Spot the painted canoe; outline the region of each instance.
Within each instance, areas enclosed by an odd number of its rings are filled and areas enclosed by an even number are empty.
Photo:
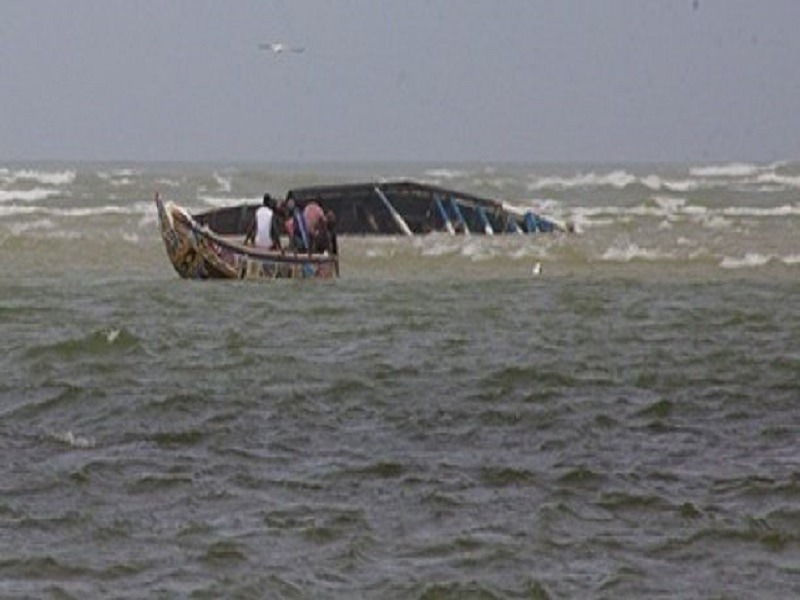
[[[338,256],[330,255],[284,253],[243,245],[244,226],[233,233],[216,231],[207,223],[197,219],[184,208],[173,202],[164,202],[157,193],[155,197],[160,229],[168,257],[176,271],[182,278],[195,279],[221,278],[226,279],[332,278],[338,276],[339,269]]]

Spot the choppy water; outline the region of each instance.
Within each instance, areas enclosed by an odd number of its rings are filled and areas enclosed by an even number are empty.
[[[0,596],[11,598],[321,598],[567,598],[578,597],[785,598],[800,595],[800,300],[800,165],[623,166],[340,166],[0,165],[0,367]],[[198,209],[314,183],[408,176],[515,201],[578,224],[580,236],[342,239],[342,278],[334,282],[182,282],[171,269],[156,229],[153,190]]]

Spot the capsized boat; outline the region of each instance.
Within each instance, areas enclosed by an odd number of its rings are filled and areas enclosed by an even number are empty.
[[[160,230],[169,259],[177,272],[182,278],[197,279],[220,278],[237,279],[318,278],[332,278],[338,276],[339,268],[338,255],[282,253],[245,245],[243,241],[249,221],[243,221],[235,228],[226,227],[219,230],[214,229],[214,220],[207,214],[194,216],[184,208],[173,202],[164,202],[157,193],[155,197]],[[242,215],[252,217],[256,207],[246,207],[252,210],[241,210]]]
[[[325,211],[332,210],[336,216],[336,230],[338,235],[403,235],[410,236],[435,232],[446,232],[450,234],[523,234],[546,233],[571,230],[570,226],[507,202],[413,181],[393,181],[330,185],[296,188],[289,191],[285,198],[292,198],[300,208],[313,201],[318,203]],[[215,231],[233,235],[242,235],[258,205],[219,208],[196,216],[199,223],[208,225]]]

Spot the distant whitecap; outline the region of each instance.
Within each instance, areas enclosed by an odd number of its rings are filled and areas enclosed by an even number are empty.
[[[274,54],[289,53],[303,53],[306,49],[303,47],[287,46],[289,45],[279,42],[274,42],[270,43],[263,43],[259,44],[259,49],[263,50],[270,51]]]

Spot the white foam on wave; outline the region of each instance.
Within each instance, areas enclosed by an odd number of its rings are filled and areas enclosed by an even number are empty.
[[[103,334],[106,338],[109,344],[112,344],[118,337],[121,331],[119,328],[110,327],[103,330]]]
[[[572,177],[546,176],[538,178],[526,186],[529,191],[537,191],[545,189],[568,189],[594,187],[612,187],[616,189],[623,189],[628,186],[635,183],[639,178],[623,170],[616,170],[605,174],[598,174],[594,172],[584,173],[579,173]]]
[[[46,216],[70,218],[81,218],[108,215],[150,215],[154,209],[150,203],[138,202],[126,206],[110,205],[95,207],[61,208],[30,205],[0,205],[0,217],[39,214]]]
[[[749,177],[753,176],[761,170],[760,166],[752,164],[735,162],[723,165],[715,165],[696,167],[690,168],[690,175],[697,177],[722,178],[727,177],[736,178]]]
[[[365,253],[368,258],[389,258],[393,257],[397,253],[394,249],[387,247],[380,247],[378,248],[369,248]]]
[[[230,193],[232,189],[232,181],[231,177],[225,177],[215,172],[214,171],[213,176],[217,184],[218,190],[223,193]]]
[[[712,214],[708,215],[702,215],[697,221],[705,228],[716,230],[729,229],[733,226],[733,222],[731,220],[720,215]]]
[[[110,171],[100,171],[95,174],[99,177],[114,187],[132,186],[135,182],[135,178],[140,174],[140,172],[130,168],[121,168]]]
[[[10,171],[7,167],[0,170],[0,181],[10,184],[22,181],[27,181],[40,183],[44,185],[59,186],[68,185],[74,182],[76,175],[75,170],[51,171],[44,171],[29,169],[25,169],[14,171]]]
[[[696,204],[690,204],[686,198],[670,196],[653,196],[648,203],[631,206],[618,206],[610,205],[573,207],[569,219],[582,229],[597,227],[606,227],[621,223],[628,223],[637,218],[649,218],[667,219],[672,222],[686,218],[705,227],[713,229],[730,228],[740,218],[776,218],[800,216],[800,203],[767,207],[745,206],[732,206],[712,208]]]
[[[701,187],[698,181],[689,179],[679,180],[668,180],[654,174],[650,174],[640,179],[642,185],[654,191],[665,190],[680,193],[684,193],[698,190]]]
[[[756,183],[763,184],[765,188],[775,187],[779,191],[780,189],[791,188],[800,189],[800,176],[791,176],[783,175],[773,172],[768,172],[759,175],[756,179]]]
[[[0,205],[0,217],[27,215],[33,214],[42,211],[41,207],[32,206],[6,205]]]
[[[800,254],[792,254],[784,256],[780,256],[775,254],[764,254],[752,252],[748,253],[741,257],[734,257],[728,256],[724,257],[720,263],[720,267],[727,269],[732,269],[755,268],[765,266],[772,262],[778,262],[788,266],[800,265]]]
[[[677,212],[685,208],[687,204],[687,200],[681,197],[667,196],[654,196],[653,201],[659,208],[667,212]]]
[[[68,209],[46,209],[41,211],[63,217],[84,217],[106,215],[112,214],[121,215],[132,215],[139,214],[143,211],[133,206],[125,207],[126,206],[109,205],[98,207],[83,207]]]
[[[180,187],[181,183],[177,180],[164,177],[162,177],[155,180],[155,184],[158,186],[168,187],[172,188],[176,188]]]
[[[216,208],[246,204],[255,205],[261,202],[261,198],[243,197],[237,198],[229,197],[201,195],[197,198],[207,205]]]
[[[457,169],[439,168],[434,169],[425,170],[424,174],[429,177],[439,179],[451,180],[467,176],[465,172]]]
[[[668,218],[683,214],[700,214],[706,211],[706,207],[686,206],[685,201],[679,198],[665,198],[661,199],[654,199],[656,206],[642,204],[628,207],[616,206],[581,207],[573,209],[573,214],[576,219],[594,219],[590,222],[594,225],[603,220],[594,220],[598,217],[615,217],[617,218],[606,222],[613,223],[618,220],[629,221],[634,217],[647,217]]]
[[[757,253],[747,253],[742,257],[731,257],[727,256],[723,258],[719,266],[726,269],[749,268],[758,267],[766,265],[775,257],[772,255],[768,255]]]
[[[67,432],[53,434],[53,438],[57,441],[78,449],[89,449],[94,448],[96,444],[93,438],[76,435],[71,431],[65,431]]]
[[[62,194],[62,192],[53,189],[41,188],[34,188],[27,190],[0,190],[0,202],[10,202],[14,201],[27,202],[34,202],[48,199],[48,198]]]
[[[618,244],[610,247],[600,256],[601,260],[612,262],[630,262],[634,260],[647,260],[651,261],[676,258],[672,253],[651,249],[644,248],[635,243],[627,243],[625,244]]]
[[[460,244],[442,239],[438,239],[430,238],[434,239],[433,243],[421,245],[421,255],[428,257],[435,257],[448,255],[457,253],[460,249]]]
[[[514,179],[506,177],[498,177],[496,176],[487,178],[481,177],[474,178],[471,182],[472,187],[480,189],[481,188],[492,188],[498,192],[503,192],[508,187],[514,184]]]
[[[111,179],[120,178],[130,178],[136,176],[138,172],[130,168],[120,168],[109,171],[99,171],[96,173],[99,178],[107,180]]]
[[[613,226],[618,220],[609,217],[605,211],[597,210],[592,208],[578,207],[573,210],[570,219],[578,231],[585,231],[589,228],[598,227],[606,227]]]
[[[17,236],[24,234],[31,231],[46,230],[53,230],[55,227],[55,223],[49,219],[41,219],[36,221],[11,223],[9,229],[12,235]]]
[[[53,240],[67,240],[65,241],[83,240],[94,236],[90,233],[71,230],[55,230],[47,232],[44,236],[45,238]]]
[[[481,240],[471,241],[462,245],[460,252],[462,256],[469,258],[473,262],[478,262],[487,260],[493,257],[495,254],[491,246],[480,242],[485,238],[479,239]]]
[[[727,216],[752,217],[773,217],[800,216],[800,203],[793,205],[785,205],[767,208],[753,207],[729,207],[721,209],[722,214]]]

